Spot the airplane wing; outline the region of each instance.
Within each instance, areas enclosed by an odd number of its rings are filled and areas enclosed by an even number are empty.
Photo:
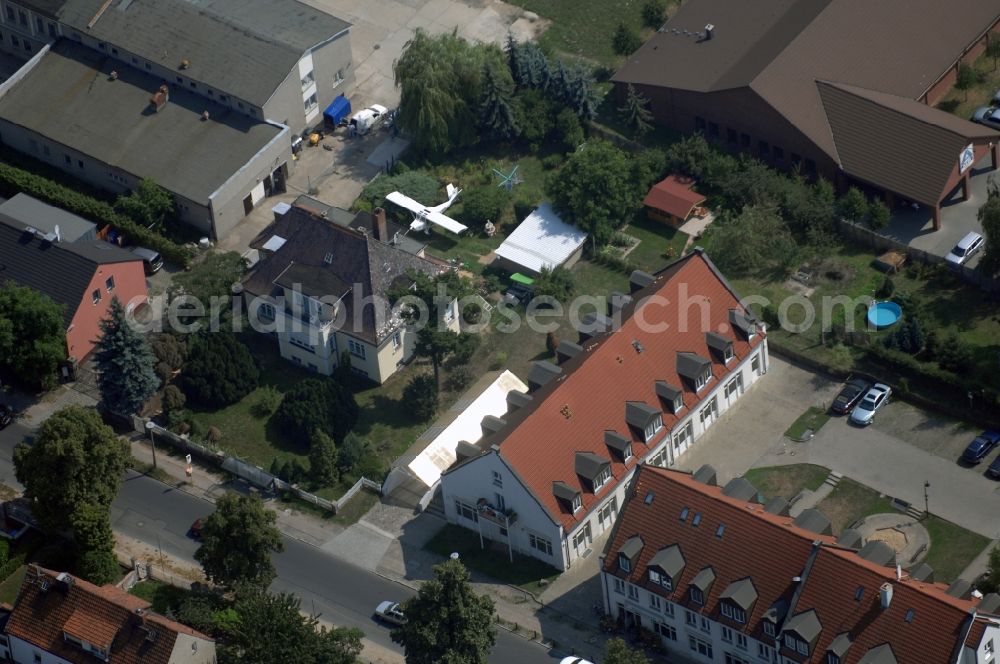
[[[468,227],[441,213],[432,211],[427,214],[425,219],[443,228],[456,234],[460,234],[466,230]]]
[[[399,206],[404,208],[415,214],[420,214],[424,212],[425,208],[423,205],[399,192],[391,192],[386,196],[386,200],[394,203]]]

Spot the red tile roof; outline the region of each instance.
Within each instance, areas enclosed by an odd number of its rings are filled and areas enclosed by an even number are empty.
[[[636,461],[658,445],[680,419],[688,416],[705,396],[736,366],[751,354],[764,341],[762,330],[749,342],[741,334],[730,329],[729,310],[743,310],[736,295],[699,248],[659,273],[653,284],[633,295],[636,304],[626,309],[620,329],[584,343],[584,352],[563,365],[564,373],[538,391],[526,415],[517,410],[509,419],[512,426],[500,432],[499,453],[551,516],[569,530],[634,468]],[[683,389],[684,408],[677,417],[668,411],[663,413],[663,428],[646,446],[625,421],[626,401],[642,401],[659,410],[662,406],[654,385],[659,379]],[[611,460],[612,479],[594,496],[575,472],[575,459],[578,452],[590,452]],[[712,381],[698,393],[676,371],[677,352],[692,352],[711,360]],[[735,357],[727,367],[707,345],[705,332],[716,331],[732,340]],[[633,457],[624,463],[608,449],[604,436],[609,429],[632,439]],[[575,490],[580,490],[584,508],[573,514],[553,494],[553,482],[563,482]]]
[[[95,657],[63,639],[64,632],[99,647],[110,648],[110,661],[120,664],[168,664],[178,632],[211,642],[209,637],[181,624],[149,611],[151,604],[112,586],[99,587],[76,577],[70,577],[71,583],[67,586],[57,581],[58,573],[33,566],[26,575],[6,628],[7,634],[21,639],[70,662],[93,664]],[[152,642],[146,637],[151,631],[157,634]],[[42,581],[47,582],[47,590],[42,590]]]
[[[853,642],[846,654],[841,656],[841,664],[857,664],[869,650],[885,643],[889,644],[899,664],[922,664],[954,662],[958,644],[963,643],[974,602],[946,595],[943,585],[918,582],[905,577],[900,581],[896,579],[895,570],[866,561],[850,551],[823,546],[819,551],[803,585],[803,591],[793,609],[794,615],[813,609],[823,627],[815,644],[811,661],[825,661],[825,651],[840,632],[849,632]],[[880,587],[887,582],[892,585],[892,596],[888,609],[881,609]],[[860,600],[854,600],[859,588],[863,588]],[[912,609],[911,621],[905,620]]]
[[[705,201],[705,197],[692,189],[694,182],[691,178],[675,175],[670,175],[650,189],[643,201],[643,205],[665,212],[681,219],[686,219],[694,207]]]
[[[661,595],[672,601],[726,623],[734,629],[767,641],[762,632],[761,618],[779,599],[789,603],[796,586],[792,578],[801,575],[816,540],[833,544],[833,537],[818,535],[795,526],[792,518],[766,513],[762,505],[749,503],[723,495],[721,488],[703,484],[685,472],[642,465],[636,476],[635,484],[616,525],[604,564],[604,571]],[[758,596],[744,626],[728,621],[718,614],[718,599],[730,584],[746,578],[751,578]],[[679,546],[686,564],[679,579],[673,579],[673,590],[669,591],[648,581],[647,562],[661,550],[675,544]],[[691,581],[703,568],[711,566],[715,579],[702,607],[690,603],[688,589]],[[629,574],[619,570],[617,553],[625,541],[637,534],[641,535],[644,545]],[[689,510],[683,523],[679,517],[683,508]],[[692,525],[696,514],[700,515],[699,526]],[[646,498],[650,492],[654,495],[647,505]],[[721,537],[716,533],[724,523]]]
[[[724,496],[721,489],[702,484],[685,472],[642,465],[636,476],[634,489],[625,504],[608,547],[602,571],[651,590],[693,610],[688,594],[689,583],[699,570],[710,566],[716,576],[702,613],[737,630],[741,627],[720,616],[717,599],[731,582],[750,577],[759,596],[742,631],[762,640],[761,617],[778,598],[791,602],[785,620],[813,610],[822,627],[808,658],[783,648],[780,653],[795,662],[826,663],[826,650],[840,634],[848,633],[854,642],[841,657],[841,664],[857,664],[869,650],[888,643],[899,664],[932,664],[954,662],[958,645],[965,641],[974,602],[946,595],[946,585],[914,581],[905,575],[898,581],[894,570],[862,559],[855,552],[836,545],[834,539],[799,529],[790,518],[766,513],[761,506]],[[675,545],[679,547],[685,559],[683,574],[671,593],[648,582],[647,563],[660,549]],[[639,533],[645,545],[628,575],[619,569],[617,553],[627,540]],[[894,590],[888,609],[881,609],[880,587],[888,581]],[[690,511],[684,523],[678,515],[684,506]],[[694,513],[702,514],[699,527],[692,526]],[[721,537],[715,536],[721,523],[726,525]],[[645,503],[648,493],[653,493],[652,503]],[[796,576],[802,577],[801,585],[792,579]],[[861,600],[854,599],[860,587]]]

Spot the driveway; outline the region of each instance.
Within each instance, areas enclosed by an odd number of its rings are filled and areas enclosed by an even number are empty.
[[[924,481],[929,482],[929,511],[970,530],[994,539],[1000,536],[1000,483],[984,477],[985,465],[969,468],[957,462],[962,450],[975,434],[974,430],[900,402],[892,402],[879,413],[873,425],[863,429],[851,426],[844,417],[833,417],[808,443],[795,443],[783,437],[784,430],[811,405],[828,406],[841,384],[790,364],[772,355],[768,375],[759,382],[698,441],[694,448],[678,460],[678,467],[694,471],[705,462],[715,467],[720,485],[754,467],[809,463],[825,466],[885,494],[909,502],[919,509],[924,507]]]

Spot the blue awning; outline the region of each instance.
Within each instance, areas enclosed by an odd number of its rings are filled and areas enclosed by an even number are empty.
[[[326,108],[323,114],[325,120],[333,125],[337,125],[351,113],[351,104],[345,96],[341,95],[334,99],[332,103]]]

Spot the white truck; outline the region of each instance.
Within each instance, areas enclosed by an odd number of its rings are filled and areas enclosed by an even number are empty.
[[[382,105],[372,104],[372,105],[355,113],[350,119],[349,124],[358,135],[364,135],[372,131],[380,126],[385,122],[388,117],[388,109]]]

